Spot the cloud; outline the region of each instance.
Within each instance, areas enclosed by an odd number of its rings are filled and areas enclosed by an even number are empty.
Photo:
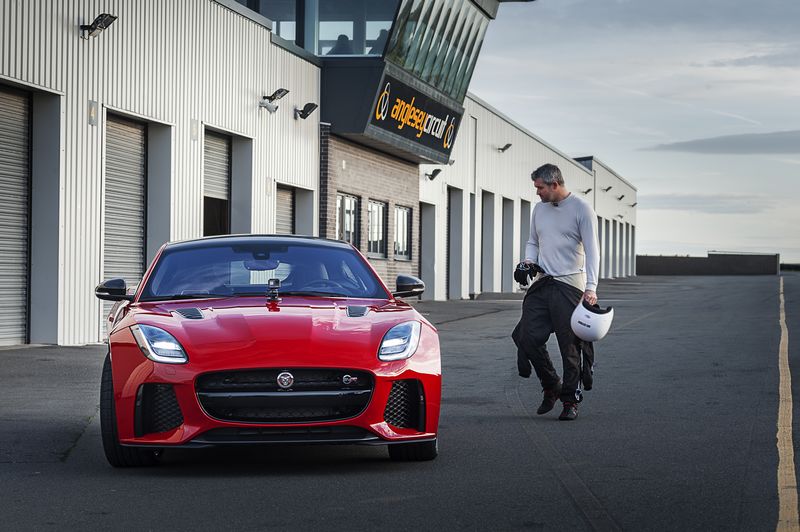
[[[793,154],[800,153],[800,130],[721,136],[658,145],[644,149],[656,151],[671,151],[710,154]]]
[[[778,67],[787,67],[791,68],[800,67],[800,51],[797,50],[766,54],[753,54],[734,58],[715,60],[699,66],[722,67],[748,67],[755,66]]]
[[[595,31],[599,28],[620,29],[628,31],[632,28],[687,28],[722,31],[731,31],[775,37],[779,35],[797,38],[797,22],[800,18],[800,3],[795,0],[765,0],[755,3],[751,0],[672,0],[668,2],[656,1],[574,0],[555,0],[548,2],[524,3],[519,6],[512,4],[502,4],[500,10],[512,11],[512,5],[521,12],[533,10],[559,22],[559,29],[573,27]]]
[[[772,160],[780,163],[787,164],[796,165],[800,165],[800,159],[784,158],[773,158]]]
[[[718,195],[676,194],[639,195],[639,207],[643,210],[671,210],[696,212],[710,214],[753,214],[766,211],[773,205],[774,201],[768,198],[760,196]]]

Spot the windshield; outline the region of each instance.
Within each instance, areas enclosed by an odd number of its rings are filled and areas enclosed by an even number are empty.
[[[374,274],[365,263],[361,256],[351,249],[327,246],[306,242],[280,242],[256,241],[242,244],[211,242],[201,247],[166,249],[162,254],[140,297],[140,301],[237,296],[235,295],[267,295],[269,279],[276,278],[281,281],[280,295],[299,295],[364,298],[388,298],[387,294]]]

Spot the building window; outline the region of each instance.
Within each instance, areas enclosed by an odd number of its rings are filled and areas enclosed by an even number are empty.
[[[387,60],[458,101],[463,101],[474,69],[489,21],[488,16],[479,8],[480,2],[470,2],[402,0],[386,50],[385,56]]]
[[[307,22],[315,22],[317,26],[317,42],[312,42],[312,35],[306,36],[305,48],[319,55],[381,55],[388,39],[390,30],[397,8],[398,0],[319,0],[315,2],[316,10],[312,8],[307,14]]]
[[[374,201],[370,201],[368,208],[368,240],[367,253],[372,256],[385,257],[387,253],[387,225],[386,221],[387,211],[387,204],[382,202]]]
[[[357,197],[344,194],[337,194],[336,238],[350,243],[357,248],[359,247],[359,220],[358,216],[359,210],[359,200]]]
[[[262,15],[269,19],[273,22],[273,34],[277,35],[284,39],[294,42],[297,37],[297,0],[234,0],[238,3],[245,6],[253,11]]]
[[[394,253],[396,259],[411,260],[411,208],[397,206],[395,209],[395,234]]]

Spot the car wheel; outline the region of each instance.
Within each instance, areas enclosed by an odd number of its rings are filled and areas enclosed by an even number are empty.
[[[429,441],[414,443],[392,444],[388,445],[389,456],[394,461],[427,461],[435,459],[438,454],[438,438]]]
[[[160,461],[161,451],[156,449],[139,448],[122,446],[118,439],[110,355],[107,355],[103,367],[101,382],[100,405],[100,416],[102,441],[105,455],[109,463],[115,467],[135,467],[156,465]]]

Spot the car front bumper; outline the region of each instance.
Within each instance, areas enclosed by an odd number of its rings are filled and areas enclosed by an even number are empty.
[[[189,363],[176,365],[156,363],[144,357],[128,328],[120,330],[111,337],[111,355],[117,429],[121,445],[167,447],[285,443],[348,443],[374,445],[433,440],[437,434],[441,396],[441,371],[438,339],[434,331],[424,328],[417,352],[406,361],[382,362],[377,357],[364,363],[351,354],[340,356],[328,353],[323,357],[288,357],[280,360],[281,365],[252,353],[221,354],[219,358],[194,361],[189,353]],[[263,422],[250,417],[245,420],[223,419],[225,408],[210,411],[208,401],[202,399],[198,389],[198,379],[205,375],[220,373],[279,371],[301,372],[312,369],[364,372],[370,376],[369,396],[360,411],[349,416],[326,419],[291,421]],[[279,401],[291,407],[296,397],[298,409],[307,406],[308,395],[291,388],[279,391],[248,394],[243,398],[236,392],[218,392],[214,397],[224,405],[226,401],[250,402],[256,409]],[[342,395],[334,391],[330,396]]]

